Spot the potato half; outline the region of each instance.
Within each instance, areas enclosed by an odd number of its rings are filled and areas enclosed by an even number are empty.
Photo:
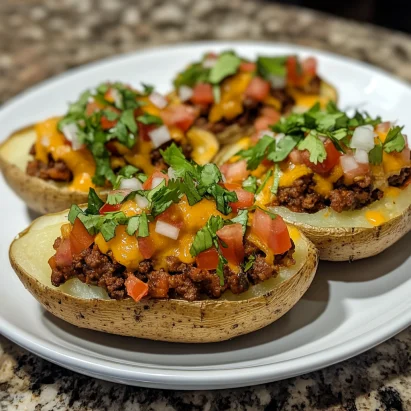
[[[27,163],[32,159],[29,153],[31,147],[36,139],[36,133],[34,127],[28,127],[14,133],[0,145],[0,167],[7,183],[27,205],[31,209],[42,214],[64,210],[74,204],[79,204],[87,202],[88,192],[71,190],[68,183],[58,183],[51,181],[46,181],[36,177],[29,176],[26,172]],[[192,129],[187,136],[193,147],[192,156],[195,161],[201,164],[204,164],[212,160],[219,148],[219,144],[214,135],[206,131],[197,129]],[[107,194],[107,190],[97,190],[103,199]]]
[[[402,190],[395,189],[395,194],[388,194],[382,199],[360,210],[338,213],[329,208],[320,211],[314,214],[300,213],[293,212],[284,207],[272,207],[273,211],[281,215],[287,223],[292,224],[304,233],[314,244],[318,248],[321,260],[336,261],[352,261],[377,255],[392,245],[411,230],[411,185]],[[373,225],[373,219],[377,225]]]
[[[25,286],[42,305],[47,310],[56,316],[76,326],[115,334],[155,340],[190,343],[201,343],[222,341],[257,330],[270,324],[283,315],[295,305],[308,288],[314,276],[318,262],[318,252],[307,238],[291,227],[291,234],[296,246],[295,258],[297,264],[291,268],[282,269],[280,275],[265,282],[251,287],[246,293],[236,295],[226,292],[221,299],[190,302],[183,300],[172,299],[168,300],[148,299],[137,303],[130,299],[117,301],[108,299],[106,292],[98,287],[85,285],[75,278],[58,288],[50,284],[50,270],[47,261],[54,252],[52,245],[56,237],[60,235],[60,226],[67,221],[67,211],[40,217],[14,240],[10,248],[10,260],[14,269]]]

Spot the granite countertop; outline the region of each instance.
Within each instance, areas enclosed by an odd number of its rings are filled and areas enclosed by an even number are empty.
[[[238,0],[223,1],[215,0],[138,0],[1,0],[0,8],[0,103],[37,82],[75,66],[115,54],[127,52],[159,44],[208,39],[244,39],[289,42],[328,50],[375,64],[407,80],[411,80],[411,37],[362,23],[357,23],[302,9],[252,1]],[[0,336],[0,410],[220,410],[225,409],[248,410],[395,410],[402,411],[411,410],[411,328],[388,341],[361,355],[337,365],[296,378],[255,387],[221,391],[181,392],[129,387],[89,378],[61,368],[30,354],[4,338]]]

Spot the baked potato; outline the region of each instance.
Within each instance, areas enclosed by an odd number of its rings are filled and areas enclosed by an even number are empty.
[[[247,200],[223,185],[218,168],[210,164],[203,167],[187,162],[174,145],[163,154],[176,175],[168,180],[164,173],[162,182],[155,174],[145,181],[145,190],[125,190],[110,193],[105,204],[91,189],[87,207],[72,206],[70,210],[41,217],[15,239],[10,248],[10,261],[22,282],[42,305],[53,314],[77,326],[122,335],[173,342],[198,343],[221,341],[257,330],[272,323],[295,305],[310,285],[317,267],[318,252],[309,240],[295,228],[288,228],[281,218],[262,208],[247,210]],[[188,183],[191,178],[195,188]]]
[[[198,163],[204,164],[210,161],[219,150],[219,143],[211,133],[195,127],[188,129],[193,117],[177,104],[170,105],[166,99],[151,89],[141,93],[119,83],[99,85],[96,90],[82,95],[78,101],[72,104],[64,117],[55,117],[15,132],[0,145],[0,167],[8,184],[27,205],[36,212],[43,213],[60,211],[75,203],[84,203],[87,199],[88,188],[92,187],[103,196],[118,183],[118,178],[139,173],[151,173],[154,168],[160,169],[164,167],[159,152],[173,141],[180,145],[188,156]]]
[[[352,118],[332,105],[322,112],[317,105],[306,114],[295,114],[281,121],[265,132],[261,139],[243,138],[234,145],[223,148],[215,159],[227,181],[256,192],[255,199],[256,204],[266,206],[283,217],[286,222],[299,228],[319,249],[320,259],[332,261],[351,261],[376,255],[392,245],[411,229],[411,190],[409,186],[411,174],[410,151],[401,127],[356,112]]]
[[[226,51],[219,54],[211,53],[206,54],[201,61],[193,63],[177,75],[174,81],[174,89],[169,95],[171,100],[182,103],[197,110],[196,125],[212,132],[222,144],[230,144],[245,136],[262,130],[279,118],[280,114],[307,110],[318,101],[323,107],[330,101],[336,102],[338,98],[336,89],[317,75],[317,61],[311,57],[301,61],[295,56],[259,56],[254,63],[240,57],[232,51]]]

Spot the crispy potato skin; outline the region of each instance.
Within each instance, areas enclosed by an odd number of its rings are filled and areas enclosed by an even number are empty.
[[[15,256],[16,247],[19,247],[19,240],[30,230],[30,226],[16,238],[11,245],[9,255],[12,266],[24,285],[41,304],[52,314],[70,323],[79,327],[115,334],[162,341],[189,343],[202,343],[222,341],[255,331],[270,324],[282,316],[296,304],[310,285],[315,274],[318,263],[318,253],[314,246],[302,234],[301,238],[308,252],[307,260],[300,270],[264,295],[240,301],[210,300],[190,302],[176,299],[164,300],[148,299],[137,303],[130,299],[120,300],[87,299],[79,298],[63,293],[57,288],[46,285],[25,270]]]
[[[318,248],[321,260],[332,261],[352,261],[367,258],[379,254],[391,246],[411,230],[411,204],[402,214],[394,218],[379,226],[368,228],[328,228],[311,226],[288,221],[289,224],[293,225],[303,232],[314,244]]]

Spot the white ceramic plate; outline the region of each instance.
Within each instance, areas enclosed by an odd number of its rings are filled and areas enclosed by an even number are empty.
[[[23,287],[10,266],[7,253],[9,244],[14,236],[28,225],[33,216],[1,179],[0,184],[0,259],[1,275],[0,298],[0,331],[7,337],[29,350],[53,362],[82,373],[108,380],[143,386],[176,389],[202,389],[223,388],[256,384],[294,376],[338,362],[355,355],[385,340],[411,324],[411,262],[409,250],[410,234],[380,256],[354,263],[322,263],[312,286],[299,303],[283,318],[263,330],[226,342],[202,345],[184,345],[132,339],[79,329],[49,315]],[[326,53],[299,47],[261,43],[198,43],[150,50],[99,62],[69,72],[32,89],[12,100],[0,110],[0,138],[4,139],[14,130],[49,116],[64,113],[68,101],[75,100],[81,91],[105,80],[121,80],[137,86],[141,82],[157,84],[163,92],[169,89],[173,74],[206,51],[234,48],[243,55],[253,58],[257,54],[276,54],[297,53],[303,56],[314,55],[319,58],[320,74],[338,87],[343,107],[356,106],[406,125],[406,132],[411,133],[411,120],[409,114],[411,91],[407,85],[372,67]]]

